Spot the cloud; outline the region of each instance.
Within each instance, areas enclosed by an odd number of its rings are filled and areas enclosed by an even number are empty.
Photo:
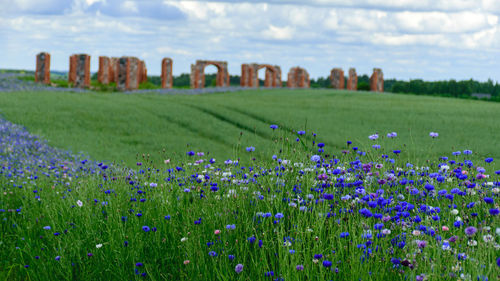
[[[262,36],[265,38],[269,39],[282,40],[289,40],[293,38],[293,32],[294,32],[293,28],[292,28],[288,26],[282,27],[278,27],[273,25],[269,25],[267,29],[262,32]]]

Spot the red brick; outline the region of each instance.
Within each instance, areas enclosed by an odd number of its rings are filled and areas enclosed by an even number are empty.
[[[200,88],[204,88],[205,82],[205,77],[204,70],[206,66],[211,65],[216,66],[218,70],[216,78],[216,87],[229,87],[229,76],[227,66],[227,62],[223,61],[217,61],[197,60],[196,63],[191,65],[191,73],[190,77],[191,83],[191,88],[195,89]]]
[[[50,84],[50,54],[46,52],[42,52],[36,55],[36,61],[35,82],[38,82],[46,84]]]

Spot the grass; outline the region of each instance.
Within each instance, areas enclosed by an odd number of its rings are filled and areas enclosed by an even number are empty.
[[[457,150],[472,149],[478,158],[491,157],[500,158],[498,147],[498,121],[500,117],[500,104],[431,97],[324,90],[255,90],[232,93],[212,94],[193,96],[145,94],[135,95],[116,93],[86,93],[28,92],[0,93],[0,114],[12,122],[23,125],[30,131],[47,139],[51,145],[76,152],[83,151],[88,153],[95,159],[124,162],[129,165],[134,165],[138,154],[149,154],[154,161],[164,161],[158,153],[166,150],[167,154],[182,153],[188,150],[205,151],[218,158],[234,157],[248,146],[256,146],[256,155],[269,152],[268,147],[272,142],[269,124],[277,124],[288,130],[306,130],[311,140],[313,131],[318,133],[315,141],[327,143],[325,149],[337,153],[344,148],[347,140],[352,140],[357,146],[370,147],[372,142],[366,137],[376,132],[382,135],[394,131],[406,140],[398,149],[406,150],[411,158],[419,161]],[[432,131],[439,132],[439,138],[433,140],[427,134]],[[391,141],[384,139],[377,142],[382,145]]]
[[[498,221],[500,175],[496,120],[500,117],[499,104],[439,98],[322,90],[289,90],[279,89],[191,96],[154,94],[21,92],[0,94],[0,109],[5,118],[48,140],[53,146],[89,153],[96,160],[122,161],[135,169],[112,165],[108,168],[56,153],[22,131],[0,126],[0,275],[1,280],[271,280],[456,280],[493,280],[500,275],[498,251],[500,236]],[[474,154],[453,156],[452,151],[470,149]],[[205,151],[205,156],[187,156],[188,150]],[[367,138],[376,131],[382,136],[375,142]],[[313,141],[326,143],[322,154]],[[385,133],[398,132],[396,139],[384,138]],[[239,158],[239,163],[223,163],[228,158]],[[465,227],[474,227],[478,232],[466,234]],[[437,139],[429,137],[429,131],[440,132]],[[382,145],[382,150],[371,149],[373,142]],[[367,154],[354,152],[351,146],[357,146]],[[245,152],[247,146],[255,146],[256,152]],[[307,134],[299,137],[295,130],[306,130]],[[235,270],[238,264],[245,266],[240,274]],[[484,161],[486,156],[495,158],[491,164]],[[272,131],[269,124],[278,124],[280,128]],[[440,156],[449,157],[448,167]],[[218,158],[215,163],[208,164],[212,157]]]

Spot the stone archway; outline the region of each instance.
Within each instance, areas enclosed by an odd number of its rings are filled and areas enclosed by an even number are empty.
[[[205,82],[205,76],[204,71],[206,66],[213,65],[217,67],[216,83],[216,87],[229,87],[229,76],[227,66],[227,62],[223,61],[217,61],[197,60],[196,63],[191,65],[191,77],[190,75],[191,88],[196,89],[200,88],[204,88]]]
[[[266,69],[265,73],[265,77],[264,86],[267,87],[281,87],[282,82],[281,81],[281,70],[279,66],[274,66],[267,64],[261,64],[253,63],[251,64],[242,64],[242,71],[240,83],[241,87],[259,87],[258,70],[264,68]]]

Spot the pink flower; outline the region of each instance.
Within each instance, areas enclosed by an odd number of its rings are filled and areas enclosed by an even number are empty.
[[[442,226],[442,231],[449,231],[449,228],[446,226]]]
[[[214,231],[215,236],[216,235],[218,235],[222,232],[218,229]]]
[[[186,265],[190,263],[190,260],[186,260],[182,263],[184,263],[184,265]]]

